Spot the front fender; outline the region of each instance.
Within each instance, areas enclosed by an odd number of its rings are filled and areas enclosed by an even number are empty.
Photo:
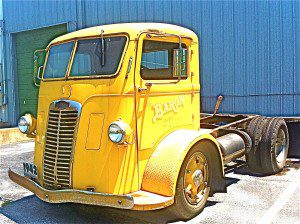
[[[188,151],[197,143],[205,140],[210,142],[216,149],[217,147],[218,154],[217,158],[221,165],[221,176],[224,176],[224,166],[221,151],[216,140],[213,136],[209,134],[210,130],[205,129],[200,131],[186,130],[178,130],[173,132],[164,138],[158,145],[149,159],[143,176],[142,185],[142,190],[147,191],[166,196],[174,196],[176,187],[177,180],[181,166]]]

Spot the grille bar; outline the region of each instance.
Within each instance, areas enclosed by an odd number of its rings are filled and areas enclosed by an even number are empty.
[[[48,125],[46,135],[46,141],[44,155],[43,175],[44,187],[48,189],[66,189],[71,188],[71,169],[72,161],[71,161],[73,146],[74,148],[73,142],[75,130],[77,125],[78,115],[78,110],[72,107],[68,107],[61,109],[55,107],[50,109],[49,114]]]

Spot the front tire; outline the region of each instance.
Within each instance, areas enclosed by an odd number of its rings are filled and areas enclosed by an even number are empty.
[[[211,162],[209,155],[209,151],[204,149],[200,149],[197,145],[190,150],[185,159],[181,167],[178,178],[177,183],[175,197],[175,202],[170,208],[171,213],[180,219],[190,219],[199,214],[204,208],[208,197],[210,192],[211,180],[211,173],[212,171],[210,167]]]

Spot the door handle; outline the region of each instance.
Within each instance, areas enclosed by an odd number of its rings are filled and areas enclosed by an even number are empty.
[[[148,88],[149,90],[152,85],[151,83],[146,83],[145,85],[146,87],[145,88],[139,87],[138,88],[138,92],[144,92],[148,90]]]
[[[138,87],[138,92],[144,92],[148,90],[148,88],[146,88]]]

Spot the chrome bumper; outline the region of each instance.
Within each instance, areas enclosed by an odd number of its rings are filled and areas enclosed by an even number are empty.
[[[34,193],[38,197],[42,200],[47,202],[54,203],[64,203],[69,202],[86,204],[112,207],[126,209],[132,209],[134,206],[134,201],[132,195],[117,195],[93,192],[81,190],[68,189],[66,190],[49,190],[45,189],[35,182],[28,178],[20,175],[14,172],[9,169],[8,174],[9,178],[16,183]]]

